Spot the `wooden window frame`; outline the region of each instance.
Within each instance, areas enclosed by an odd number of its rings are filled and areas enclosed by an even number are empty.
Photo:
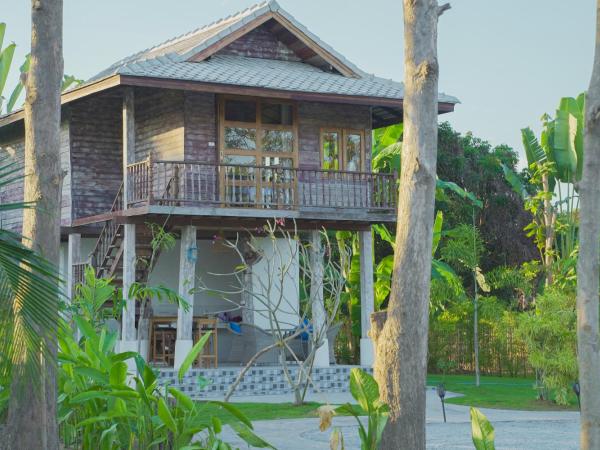
[[[218,159],[221,164],[224,156],[229,154],[255,156],[256,166],[262,166],[262,157],[274,157],[292,159],[293,163],[292,168],[296,169],[298,166],[298,151],[299,147],[298,136],[297,104],[295,102],[268,98],[250,96],[220,95],[218,103],[219,131]],[[235,149],[225,149],[225,143],[224,134],[225,127],[251,128],[256,130],[256,148],[253,150]],[[293,147],[291,152],[270,152],[262,151],[262,130],[271,130],[292,131],[293,135]],[[225,120],[225,104],[226,100],[253,101],[256,103],[256,122],[247,122],[229,121]],[[261,109],[262,104],[284,104],[292,106],[292,125],[284,125],[262,124]]]
[[[335,171],[335,169],[323,169],[324,157],[323,137],[324,133],[338,133],[338,147],[339,151],[338,158],[338,165],[339,169],[337,171],[348,172],[346,168],[346,139],[348,135],[357,134],[361,136],[360,161],[360,169],[354,172],[364,172],[366,165],[365,136],[366,135],[365,130],[339,127],[322,127],[319,132],[320,162],[320,167],[322,170]]]
[[[255,161],[255,166],[264,167],[263,157],[292,159],[292,166],[288,169],[297,169],[299,158],[298,123],[297,103],[293,101],[251,96],[229,95],[218,95],[218,102],[218,138],[217,157],[219,164],[223,164],[224,157],[228,155],[240,155],[254,157]],[[226,149],[224,136],[226,127],[252,128],[256,130],[256,146],[255,150],[233,149]],[[267,152],[262,150],[262,130],[272,130],[293,131],[293,146],[291,152]],[[256,102],[256,119],[255,123],[225,120],[225,104],[226,100],[252,101]],[[263,124],[261,110],[262,104],[283,104],[292,106],[292,125]],[[262,204],[262,187],[263,183],[261,171],[258,175],[255,170],[254,180],[248,180],[239,185],[251,187],[256,187],[256,201]],[[295,180],[290,183],[279,183],[282,188],[293,188],[296,182]],[[221,192],[225,190],[226,179],[220,178]],[[297,196],[297,188],[292,189]],[[293,199],[295,205],[297,199]]]

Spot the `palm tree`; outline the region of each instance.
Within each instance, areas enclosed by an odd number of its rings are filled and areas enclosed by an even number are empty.
[[[48,351],[46,338],[56,335],[58,315],[51,299],[57,297],[58,276],[55,268],[40,256],[22,244],[22,235],[0,228],[0,356],[0,383],[9,382],[13,376],[28,376],[34,383],[41,369],[39,355]],[[0,158],[0,191],[21,177],[22,168],[16,162],[10,162],[6,155]],[[33,206],[20,202],[0,204],[0,215],[6,211],[25,208]],[[6,389],[9,385],[4,385],[0,389]]]

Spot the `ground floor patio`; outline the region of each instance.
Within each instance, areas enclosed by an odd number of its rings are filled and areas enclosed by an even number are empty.
[[[149,257],[148,230],[143,224],[124,224],[115,229],[114,250],[107,249],[103,264],[114,267],[108,276],[115,276],[125,296],[140,277],[140,257],[153,260],[146,282],[148,286],[163,286],[178,294],[185,304],[154,298],[142,307],[139,300],[127,299],[119,322],[112,325],[120,334],[119,351],[138,351],[153,367],[178,369],[193,346],[202,336],[209,334],[210,338],[194,364],[195,368],[208,369],[243,366],[256,354],[285,335],[299,334],[287,343],[292,353],[284,355],[287,360],[304,360],[312,348],[307,334],[315,330],[326,330],[314,358],[314,367],[328,367],[336,362],[333,349],[340,324],[330,323],[325,329],[324,252],[321,229],[304,230],[272,239],[268,236],[249,236],[248,230],[206,230],[190,225],[179,225],[171,229],[175,238],[173,246]],[[368,333],[370,326],[370,314],[374,309],[372,232],[369,228],[359,232],[361,276],[361,366],[371,366],[373,358],[372,345]],[[72,233],[62,245],[61,269],[67,281],[67,292],[72,297],[78,279],[77,272],[86,261],[95,261],[94,267],[98,267],[98,238]],[[274,348],[260,356],[254,363],[257,367],[277,365],[283,356]],[[311,266],[309,286],[302,277],[301,261]],[[248,247],[261,257],[247,257]],[[304,244],[310,249],[306,254],[298,251]],[[310,313],[305,304],[309,301]]]

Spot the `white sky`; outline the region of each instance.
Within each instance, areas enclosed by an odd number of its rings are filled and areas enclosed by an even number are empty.
[[[458,97],[461,101],[455,112],[441,117],[462,132],[470,131],[494,144],[507,143],[521,152],[520,127],[532,126],[539,131],[539,118],[545,111],[552,114],[561,96],[574,96],[586,89],[591,72],[594,44],[595,0],[451,0],[452,8],[441,17],[438,40],[440,68],[440,90]],[[64,0],[64,46],[65,72],[85,79],[125,56],[238,11],[255,2],[246,0]],[[367,72],[399,81],[403,79],[402,0],[279,0],[280,4],[313,32]],[[0,20],[7,23],[7,40],[18,44],[13,75],[7,85],[8,90],[16,81],[16,71],[29,47],[30,0],[0,0]]]

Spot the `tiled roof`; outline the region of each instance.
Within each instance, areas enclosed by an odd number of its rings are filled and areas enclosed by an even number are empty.
[[[322,93],[399,99],[403,98],[404,88],[402,83],[376,77],[365,73],[317,37],[280,7],[276,0],[269,0],[257,4],[243,11],[125,58],[93,77],[90,82],[118,74],[123,75],[203,82],[313,93]],[[360,77],[350,78],[339,74],[327,72],[306,63],[217,54],[206,60],[197,62],[189,62],[190,58],[239,29],[248,23],[268,13],[276,13],[290,22],[318,45]],[[440,93],[439,102],[458,103],[456,98]]]

